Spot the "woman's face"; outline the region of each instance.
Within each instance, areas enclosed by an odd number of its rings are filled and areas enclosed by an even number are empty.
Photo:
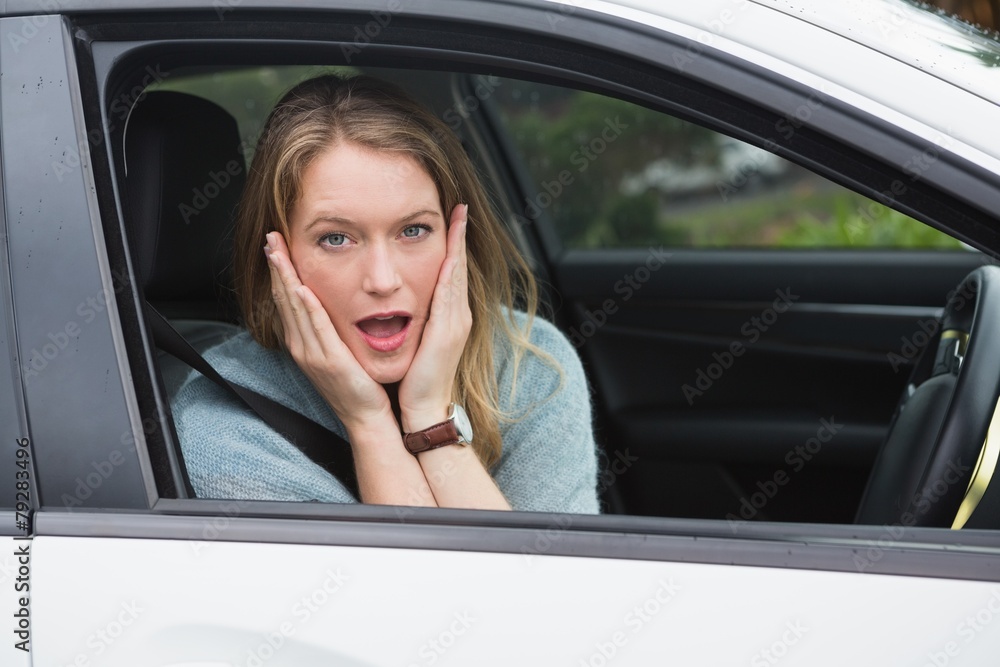
[[[302,283],[310,288],[324,306],[339,336],[372,379],[385,385],[403,379],[417,350],[430,309],[431,300],[446,252],[446,222],[432,178],[411,156],[373,150],[342,141],[318,156],[303,173],[302,195],[291,211],[288,243],[292,261]]]

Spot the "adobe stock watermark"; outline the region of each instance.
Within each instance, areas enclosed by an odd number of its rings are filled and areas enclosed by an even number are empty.
[[[305,624],[337,595],[351,578],[338,567],[325,569],[323,581],[310,592],[300,597],[292,606],[289,612],[289,618],[285,618],[278,626],[277,630],[264,635],[261,641],[255,646],[248,649],[245,661],[237,663],[238,667],[261,667],[271,659],[286,643],[289,638],[295,635],[298,629]]]
[[[490,98],[502,84],[502,80],[494,74],[479,78],[471,93],[467,94],[451,106],[441,114],[442,121],[452,130],[457,132],[461,127],[472,115],[480,110],[483,102]],[[442,132],[439,127],[434,136],[440,140],[442,136],[437,133]]]
[[[217,18],[221,21],[225,20],[225,14],[235,10],[238,7],[243,4],[243,0],[213,0],[212,7],[216,12]]]
[[[658,580],[658,587],[650,596],[627,612],[622,619],[623,628],[615,630],[611,635],[595,643],[593,651],[586,657],[579,659],[578,667],[606,667],[626,646],[674,600],[681,588],[672,578]]]
[[[102,145],[106,137],[117,127],[116,122],[107,119],[103,128],[93,128],[75,144],[64,144],[59,160],[53,160],[50,164],[53,173],[59,182],[80,167],[91,146],[97,148]],[[118,122],[124,122],[134,105],[146,97],[146,88],[154,84],[163,82],[169,74],[162,71],[159,63],[154,66],[146,66],[141,80],[130,89],[119,94],[112,102],[109,109]]]
[[[178,211],[181,215],[185,224],[191,224],[191,217],[196,217],[210,205],[228,186],[234,182],[234,178],[242,173],[244,169],[239,160],[232,159],[217,171],[210,170],[205,183],[200,187],[192,188],[192,199],[188,202],[183,202],[178,205]]]
[[[900,347],[898,351],[889,351],[886,356],[893,371],[897,374],[900,369],[907,366],[915,360],[923,350],[934,338],[941,326],[941,321],[937,318],[925,318],[917,322],[917,330],[910,335],[900,337]],[[966,282],[948,292],[945,303],[953,304],[951,307],[954,312],[961,310],[970,300],[974,300],[976,296],[976,290],[972,282]]]
[[[705,367],[697,369],[693,383],[683,384],[681,389],[689,406],[693,406],[695,398],[703,396],[735,363],[737,359],[743,355],[749,347],[758,341],[778,319],[779,315],[788,311],[800,297],[792,292],[790,287],[775,290],[776,297],[770,306],[764,309],[759,315],[753,316],[742,324],[740,331],[745,340],[733,340],[724,352],[713,352],[712,356],[714,360]]]
[[[81,507],[118,469],[127,460],[121,449],[112,449],[106,457],[90,462],[90,468],[87,473],[75,479],[76,484],[72,494],[63,493],[60,499],[64,507],[72,511],[77,507]],[[123,433],[119,440],[124,450],[129,451],[135,451],[135,438],[134,433],[130,430]],[[143,434],[147,436],[159,430],[159,422],[149,416],[141,421]]]
[[[900,369],[915,360],[931,340],[933,340],[940,327],[940,321],[936,318],[926,318],[917,322],[918,329],[909,336],[900,336],[901,345],[899,352],[891,351],[885,354],[894,373],[898,373]]]
[[[388,0],[384,10],[370,10],[369,15],[373,18],[362,26],[358,25],[354,27],[353,42],[341,46],[341,51],[346,64],[350,64],[354,56],[360,54],[365,47],[378,38],[382,31],[389,26],[395,15],[403,9],[404,0]],[[406,4],[414,0],[405,0]]]
[[[567,17],[574,15],[580,8],[585,8],[592,3],[587,0],[572,0],[568,2],[551,3],[555,6],[554,10],[547,10],[545,13],[545,19],[548,26],[549,30],[555,31],[556,27],[567,19]]]
[[[623,450],[616,449],[612,456],[607,456],[607,465],[602,465],[602,469],[598,472],[598,483],[597,492],[601,494],[616,483],[619,477],[625,474],[639,458],[630,454],[628,447]],[[602,453],[601,459],[603,464],[604,457]]]
[[[421,662],[410,662],[407,667],[417,667],[434,665],[440,659],[471,629],[476,620],[469,611],[455,612],[446,627],[421,645],[417,652]]]
[[[901,179],[893,179],[888,189],[883,190],[876,195],[875,199],[859,206],[846,229],[849,243],[855,242],[865,229],[876,223],[884,208],[908,192],[909,185]],[[933,141],[933,147],[928,147],[921,152],[909,158],[904,164],[902,168],[909,176],[910,184],[920,180],[925,172],[929,170],[940,158],[941,150],[948,148],[953,142],[952,136],[948,135],[938,135]]]
[[[111,269],[111,288],[106,288],[94,295],[81,300],[77,305],[74,312],[80,318],[67,320],[61,327],[47,334],[44,342],[32,348],[28,353],[21,369],[23,379],[26,385],[39,376],[78,339],[85,327],[91,323],[108,308],[108,303],[122,290],[130,285],[129,275],[121,270]]]
[[[751,667],[769,667],[777,664],[788,654],[791,647],[796,646],[808,630],[799,620],[786,622],[784,630],[779,638],[766,647],[755,653],[750,662]]]
[[[15,54],[38,34],[39,30],[45,27],[51,21],[60,21],[59,15],[65,13],[64,3],[57,0],[38,0],[35,5],[51,15],[42,15],[26,16],[21,18],[19,27],[8,29],[7,38]]]
[[[434,495],[429,484],[425,484],[419,487],[410,489],[406,500],[408,504],[395,506],[394,511],[399,522],[404,523],[408,517],[415,512],[414,506],[437,506]],[[455,475],[458,469],[452,461],[445,461],[440,469],[434,469],[426,479],[435,486],[443,486],[449,479]]]
[[[664,251],[662,245],[657,248],[648,248],[646,259],[629,274],[625,275],[613,285],[613,292],[619,295],[622,302],[627,301],[649,281],[653,273],[659,270],[674,253]],[[579,348],[601,328],[619,309],[619,300],[609,298],[604,301],[597,310],[585,310],[584,319],[579,328],[571,327],[568,336],[570,341],[575,347]]]
[[[520,552],[524,555],[526,564],[532,564],[536,556],[547,554],[563,538],[574,523],[573,515],[552,514],[549,525],[544,528],[532,532],[533,538],[531,545],[521,547]],[[628,472],[639,458],[630,454],[629,448],[622,450],[617,450],[610,456],[605,456],[602,450],[597,479],[597,492],[599,496],[617,482],[618,478]]]
[[[723,203],[728,203],[730,197],[736,194],[752,181],[754,177],[760,174],[767,168],[769,161],[774,160],[774,150],[778,147],[772,140],[767,139],[763,149],[758,149],[754,151],[733,168],[727,169],[728,179],[716,181],[716,188]]]
[[[678,51],[673,53],[672,62],[677,69],[682,72],[702,55],[705,49],[712,46],[718,37],[723,36],[730,26],[734,24],[739,16],[737,12],[742,12],[752,5],[750,0],[730,0],[734,7],[722,9],[716,17],[705,22],[705,28],[697,34],[693,43],[689,43],[682,52]]]
[[[724,204],[728,202],[730,197],[736,194],[751,181],[752,177],[760,173],[779,147],[775,141],[769,138],[764,141],[763,150],[754,153],[734,169],[728,179],[715,183],[720,197]],[[812,93],[807,100],[798,106],[795,111],[787,114],[774,123],[774,131],[787,142],[792,138],[798,129],[812,117],[814,113],[825,105],[816,92]]]
[[[530,546],[522,546],[520,550],[524,557],[527,564],[532,564],[536,556],[550,552],[554,545],[559,542],[573,523],[573,516],[556,514],[551,516],[551,524],[544,529],[540,529],[533,532],[534,538]]]
[[[384,181],[386,187],[395,187],[406,180],[426,174],[426,173],[416,160],[406,159],[408,160],[396,160],[390,167],[380,169],[378,174]],[[451,214],[448,211],[446,217]]]
[[[63,493],[60,499],[64,507],[71,510],[76,507],[82,506],[87,499],[109,479],[118,467],[125,463],[125,458],[120,450],[116,449],[111,451],[106,459],[91,462],[92,471],[81,477],[76,478],[76,486],[73,494]]]
[[[630,126],[620,120],[619,115],[613,118],[605,117],[603,126],[598,134],[585,143],[578,144],[577,148],[570,156],[570,164],[576,167],[576,174],[585,173],[590,165],[600,157],[621,135]],[[554,180],[542,182],[541,188],[545,192],[539,192],[532,198],[526,201],[525,216],[534,221],[559,198],[565,193],[567,188],[575,182],[574,173],[568,169],[562,169]]]
[[[74,667],[90,667],[96,665],[103,664],[103,660],[96,660],[112,647],[115,642],[131,627],[145,610],[133,599],[129,602],[122,602],[119,610],[112,619],[88,635],[85,641],[86,650],[79,652],[70,664]]]
[[[790,482],[794,474],[799,472],[820,453],[823,447],[831,441],[844,428],[844,424],[837,423],[835,417],[822,418],[815,434],[800,445],[796,445],[785,454],[784,461],[791,469],[790,473],[784,468],[779,468],[767,479],[756,482],[756,490],[748,496],[741,496],[737,515],[731,512],[725,517],[732,532],[736,533],[738,529],[757,517],[769,502],[778,494],[779,490]]]
[[[200,539],[189,543],[194,555],[200,557],[203,550],[222,536],[232,525],[232,520],[239,517],[248,504],[246,500],[225,501],[218,506],[223,514],[210,517],[206,517],[202,523],[202,527]]]
[[[884,38],[890,37],[894,33],[906,27],[912,23],[910,18],[898,5],[888,5],[885,11],[879,12],[878,20],[874,23]]]
[[[526,563],[531,564],[536,556],[547,554],[566,534],[573,524],[573,515],[553,514],[548,526],[533,532],[533,540],[530,546],[521,546],[520,551],[524,556]],[[615,450],[611,456],[607,456],[601,451],[600,468],[597,475],[597,491],[598,497],[616,483],[620,477],[629,471],[640,458],[630,454],[629,448]]]
[[[0,556],[0,587],[6,586],[9,581],[14,581],[18,572],[18,564],[16,558],[16,554],[5,553]]]
[[[938,650],[926,652],[927,660],[921,667],[945,667],[961,654],[963,648],[970,644],[990,626],[1000,614],[1000,588],[994,587],[989,598],[980,608],[973,613],[968,614],[963,620],[956,625],[954,632],[961,641],[948,641]]]
[[[919,518],[927,514],[933,506],[944,497],[955,484],[967,483],[967,476],[971,469],[960,458],[948,462],[946,470],[941,477],[925,485],[907,503],[905,498],[901,500],[901,507],[912,507],[912,511],[908,510],[903,512],[897,522],[883,525],[884,531],[876,540],[868,540],[868,548],[863,552],[855,551],[852,558],[857,571],[864,572],[883,559],[886,552],[905,536],[907,529],[916,525]]]

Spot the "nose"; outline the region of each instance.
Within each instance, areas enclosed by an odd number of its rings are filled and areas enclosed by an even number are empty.
[[[392,294],[402,286],[402,280],[394,262],[391,250],[385,244],[375,244],[371,249],[366,258],[362,283],[362,288],[366,293],[383,296]]]

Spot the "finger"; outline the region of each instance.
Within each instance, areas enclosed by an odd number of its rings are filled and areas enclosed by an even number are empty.
[[[465,206],[466,213],[461,224],[461,229],[458,259],[457,272],[456,278],[459,280],[459,286],[464,289],[468,273],[467,238],[468,222],[467,213],[468,207]]]
[[[467,301],[467,249],[468,205],[461,205],[460,218],[454,225],[456,229],[455,250],[453,257],[455,264],[448,279],[448,283],[452,288],[451,292],[453,300],[458,306]],[[461,309],[453,309],[453,316],[461,317]]]
[[[346,350],[346,346],[341,339],[326,310],[318,298],[308,286],[300,285],[295,292],[301,303],[304,311],[309,319],[311,336],[325,356],[332,357],[341,354]]]
[[[449,231],[445,266],[450,259],[455,261],[457,265],[452,269],[447,277],[441,276],[446,282],[460,288],[462,287],[461,281],[463,280],[466,262],[466,247],[465,240],[467,225],[467,219],[468,205],[460,204],[453,209]]]
[[[302,344],[303,350],[310,349],[318,350],[322,347],[316,336],[310,316],[303,304],[298,289],[303,286],[290,259],[283,239],[278,232],[272,232],[268,235],[270,251],[269,256],[270,262],[278,276],[279,282],[277,297],[283,304],[287,321],[283,320],[297,338],[297,342]]]
[[[272,299],[279,314],[285,335],[285,343],[290,349],[301,347],[302,339],[296,324],[296,320],[289,303],[289,296],[285,283],[280,274],[280,257],[275,257],[279,244],[280,234],[273,232],[267,235],[267,244],[264,249],[271,279],[271,291]]]
[[[320,300],[310,288],[302,283],[298,275],[298,271],[290,259],[290,255],[282,235],[275,232],[275,243],[279,256],[279,265],[287,268],[282,271],[289,297],[289,306],[295,317],[299,332],[306,346],[312,346],[326,355],[331,352],[337,353],[346,350],[325,308]]]
[[[295,318],[291,306],[291,290],[298,286],[299,282],[294,269],[287,260],[287,250],[279,233],[273,231],[267,235],[268,244],[264,249],[267,256],[272,278],[272,295],[284,315],[289,318],[289,323],[294,322]]]
[[[456,304],[452,311],[455,329],[467,337],[471,327],[471,311],[469,303],[467,237],[468,225],[468,205],[464,205],[460,234],[459,254],[451,281],[456,293]]]
[[[464,263],[466,258],[467,248],[468,211],[470,209],[466,203],[463,207],[461,242],[461,251],[460,255]]]
[[[462,309],[463,303],[467,302],[467,288],[461,276],[462,266],[459,257],[445,259],[439,281],[436,289],[434,299],[434,314],[441,326],[445,326],[452,330],[461,323]]]
[[[464,231],[463,227],[467,217],[468,206],[464,204],[458,204],[452,209],[448,230],[446,257],[455,257],[459,256],[462,250]]]

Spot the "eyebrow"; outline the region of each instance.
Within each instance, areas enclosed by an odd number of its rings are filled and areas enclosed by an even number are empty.
[[[321,214],[308,223],[303,232],[307,232],[314,226],[322,222],[328,222],[356,227],[359,226],[357,222],[351,219],[333,215]],[[443,217],[436,211],[423,209],[411,213],[398,220],[395,224],[404,224],[425,215],[431,215],[437,217]]]

